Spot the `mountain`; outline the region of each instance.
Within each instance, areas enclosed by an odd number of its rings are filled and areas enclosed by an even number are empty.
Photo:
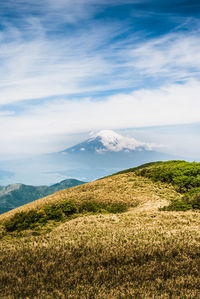
[[[104,130],[90,136],[87,140],[58,152],[29,158],[25,160],[7,161],[1,163],[0,168],[15,174],[10,177],[0,177],[0,185],[6,185],[18,182],[30,185],[48,185],[61,180],[65,179],[69,177],[73,178],[77,178],[82,181],[90,181],[119,171],[128,168],[149,162],[160,160],[162,161],[176,159],[180,159],[181,157],[174,156],[159,152],[156,146],[151,144],[139,141],[134,138],[123,136],[111,130]]]
[[[0,214],[4,213],[10,210],[41,198],[54,193],[60,190],[65,189],[83,184],[85,183],[83,182],[78,180],[72,179],[67,179],[51,186],[33,186],[21,184],[12,184],[4,187],[0,186]]]
[[[140,298],[184,298],[199,299],[199,271],[200,233],[199,228],[200,214],[197,209],[185,211],[168,211],[159,209],[172,203],[182,202],[182,207],[186,207],[185,192],[191,191],[191,185],[195,186],[194,192],[198,192],[200,169],[200,163],[189,163],[182,161],[167,162],[144,165],[135,169],[130,169],[123,173],[111,176],[73,188],[60,191],[45,198],[33,202],[4,214],[0,216],[0,298]],[[184,187],[180,193],[176,187]],[[15,214],[22,211],[24,214]]]
[[[110,152],[121,152],[140,151],[149,150],[151,149],[151,145],[135,140],[137,139],[125,137],[111,130],[103,130],[96,134],[93,134],[89,139],[79,144],[69,148],[64,151],[65,152],[69,153],[90,152],[101,154],[101,153]]]
[[[132,166],[137,166],[148,162],[160,160],[167,160],[180,158],[157,151],[155,146],[151,144],[142,142],[135,139],[120,135],[111,130],[104,130],[94,134],[88,139],[72,147],[66,149],[58,154],[59,158],[63,156],[65,160],[76,161],[78,168],[71,169],[73,176],[80,177],[84,175],[86,176],[87,180],[93,180],[99,177],[107,175]],[[68,172],[62,172],[62,174],[68,174]]]

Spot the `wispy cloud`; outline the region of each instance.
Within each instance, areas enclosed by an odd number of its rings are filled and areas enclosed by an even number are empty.
[[[8,27],[1,35],[0,56],[1,70],[0,77],[0,90],[1,94],[0,105],[21,101],[61,95],[80,94],[125,88],[134,88],[138,86],[144,86],[148,77],[154,84],[163,83],[162,80],[172,83],[179,80],[187,80],[193,78],[199,78],[200,72],[200,42],[197,31],[191,35],[187,34],[170,34],[163,37],[141,42],[137,32],[130,35],[124,40],[119,40],[119,36],[126,31],[122,23],[109,23],[102,24],[93,21],[93,25],[83,29],[80,28],[71,35],[66,37],[63,34],[60,36],[49,37],[45,29],[38,19],[30,19],[29,22],[32,27],[31,31],[34,34],[27,39],[27,31],[24,39],[24,33],[19,30]]]
[[[147,126],[152,126],[174,124],[180,124],[198,122],[199,120],[200,100],[199,102],[200,87],[199,82],[193,81],[182,86],[175,84],[154,90],[142,90],[133,92],[129,94],[120,94],[106,98],[104,101],[94,101],[90,98],[81,99],[72,101],[60,100],[32,107],[21,115],[5,116],[1,118],[0,124],[2,132],[1,137],[2,146],[1,151],[29,152],[31,153],[51,151],[62,149],[67,145],[64,139],[62,145],[58,142],[59,138],[72,134],[94,130],[107,129],[117,129]]]
[[[121,0],[114,1],[94,0],[47,0],[41,1],[9,0],[0,4],[0,14],[2,18],[0,36],[0,134],[2,142],[1,152],[44,152],[58,149],[58,136],[106,128],[116,129],[142,126],[190,123],[199,120],[199,112],[200,46],[198,23],[195,18],[191,18],[192,28],[188,25],[187,30],[181,30],[183,25],[177,20],[176,29],[158,35],[152,34],[147,27],[139,25],[134,17],[137,12],[137,8],[134,3],[141,4],[141,1]],[[134,4],[126,8],[125,12],[116,6],[126,4]],[[187,25],[191,21],[183,15],[181,21]],[[144,21],[146,10],[142,11],[140,6],[139,12]],[[112,15],[108,9],[115,8]],[[15,111],[16,104],[21,112]],[[107,96],[105,92],[109,92],[113,96]]]
[[[16,113],[14,111],[10,111],[4,110],[5,111],[0,111],[0,117],[4,117],[7,116],[5,117],[13,115]]]
[[[140,46],[139,44],[136,49],[130,50],[130,57],[132,56],[133,61],[132,66],[136,68],[139,72],[142,75],[154,77],[162,76],[167,78],[169,81],[176,80],[185,80],[192,77],[195,78],[200,78],[200,47],[199,30],[185,34],[181,33],[172,33],[160,38],[156,38],[147,42],[143,42]]]
[[[17,101],[66,94],[80,93],[85,91],[98,89],[99,82],[95,84],[94,81],[103,80],[102,76],[106,76],[112,73],[115,66],[112,62],[107,61],[105,56],[97,49],[102,43],[106,43],[109,37],[117,35],[117,27],[97,25],[93,28],[90,28],[85,31],[80,30],[71,37],[65,38],[65,37],[49,39],[45,34],[45,30],[35,22],[34,27],[38,32],[37,37],[24,40],[20,31],[8,31],[4,38],[2,37],[2,41],[0,47],[0,60],[2,64],[0,78],[1,104],[7,104]],[[10,33],[12,42],[7,43],[7,38]],[[92,84],[89,83],[92,79]]]

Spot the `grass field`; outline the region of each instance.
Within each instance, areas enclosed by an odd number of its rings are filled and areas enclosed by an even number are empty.
[[[180,199],[183,195],[177,192],[174,186],[159,181],[153,182],[151,178],[138,176],[133,172],[127,172],[60,192],[0,216],[1,224],[13,216],[16,211],[25,211],[33,209],[41,209],[45,205],[70,200],[78,203],[85,200],[100,202],[112,202],[125,203],[129,209],[124,213],[114,214],[79,215],[75,218],[65,222],[47,222],[46,229],[38,228],[33,231],[29,230],[12,233],[5,233],[2,226],[2,235],[0,243],[0,298],[200,298],[200,215],[199,211],[176,212],[160,211],[159,207],[166,206],[172,199]]]

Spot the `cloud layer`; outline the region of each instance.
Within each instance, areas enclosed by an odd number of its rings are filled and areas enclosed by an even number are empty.
[[[190,123],[199,121],[200,67],[200,54],[199,22],[195,13],[188,9],[190,15],[181,5],[179,13],[175,9],[175,4],[164,3],[159,6],[158,1],[153,1],[152,9],[147,9],[149,1],[114,1],[84,0],[69,1],[64,0],[54,1],[50,0],[40,1],[9,0],[0,4],[1,27],[0,34],[0,135],[2,143],[0,153],[37,153],[56,150],[60,147],[63,136],[95,130],[106,129],[118,129],[135,127]],[[146,3],[145,9],[142,2]]]
[[[56,100],[50,103],[46,103],[34,106],[21,115],[9,115],[1,116],[0,124],[2,132],[8,132],[1,137],[2,143],[1,151],[13,151],[12,147],[7,148],[7,144],[15,144],[15,151],[34,152],[49,151],[49,147],[53,150],[59,150],[56,140],[61,135],[73,134],[93,130],[126,128],[148,126],[191,123],[199,121],[200,100],[199,102],[200,86],[198,81],[192,81],[183,85],[176,84],[153,90],[143,90],[137,91],[127,94],[121,94],[110,96],[103,100],[97,100],[95,101],[91,98],[68,100]]]

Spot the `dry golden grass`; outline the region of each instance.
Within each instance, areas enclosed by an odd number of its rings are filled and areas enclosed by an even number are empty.
[[[127,173],[106,178],[90,183],[60,191],[54,194],[27,204],[23,206],[10,211],[4,214],[0,215],[0,221],[1,221],[13,216],[17,212],[25,211],[33,209],[39,209],[46,205],[60,203],[67,200],[71,200],[75,202],[79,202],[85,200],[91,199],[101,203],[114,202],[124,203],[131,206],[136,206],[138,203],[141,204],[146,201],[152,200],[163,199],[169,200],[173,198],[177,198],[181,195],[177,193],[173,187],[163,183],[153,183],[150,179],[136,176],[134,173]]]
[[[157,207],[165,205],[168,199],[180,196],[173,188],[164,184],[153,183],[148,179],[137,177],[132,173],[115,176],[60,192],[16,210],[23,210],[41,207],[44,203],[59,202],[68,199],[79,201],[90,197],[98,201],[115,201],[128,203],[130,207],[126,213],[114,215],[109,214],[103,215],[92,215],[77,218],[61,224],[50,233],[39,236],[31,236],[22,238],[12,237],[0,240],[0,298],[125,298],[200,298],[200,279],[199,275],[200,265],[200,213],[191,211],[185,212],[160,212]],[[10,212],[1,216],[1,220],[11,216],[15,212]]]

